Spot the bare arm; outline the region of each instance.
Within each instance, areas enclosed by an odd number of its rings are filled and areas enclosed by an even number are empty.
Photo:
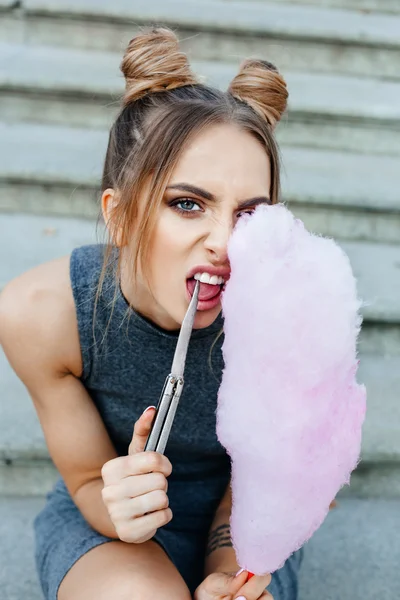
[[[219,572],[237,572],[239,568],[231,541],[230,522],[230,517],[232,506],[231,484],[229,484],[217,510],[209,533],[205,562],[205,577],[212,573]]]
[[[101,496],[103,485],[101,470],[104,464],[117,456],[100,416],[88,393],[78,378],[82,370],[80,347],[73,299],[69,279],[69,256],[38,267],[16,279],[7,285],[0,298],[0,340],[10,364],[25,385],[34,403],[45,437],[49,452],[70,493],[81,512],[94,529],[107,536],[118,538]]]
[[[212,573],[219,572],[236,572],[239,568],[231,540],[230,519],[232,507],[232,496],[231,485],[230,482],[217,510],[209,533],[205,561],[205,577]],[[330,510],[337,505],[334,499],[330,506]]]

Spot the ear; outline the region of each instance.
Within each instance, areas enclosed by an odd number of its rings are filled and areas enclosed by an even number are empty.
[[[107,188],[102,194],[101,201],[101,207],[103,218],[110,236],[113,245],[119,247],[123,245],[123,234],[122,227],[116,227],[113,213],[119,201],[118,195],[115,190],[111,188]]]

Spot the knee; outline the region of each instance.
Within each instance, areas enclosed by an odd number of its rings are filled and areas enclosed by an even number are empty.
[[[193,600],[188,590],[182,589],[183,590],[166,588],[161,583],[157,586],[151,585],[146,589],[142,587],[141,589],[135,588],[129,596],[124,596],[122,600],[156,600]]]
[[[101,590],[96,596],[97,600],[172,600],[191,600],[191,596],[189,591],[185,584],[172,586],[165,585],[166,582],[137,580],[138,579],[127,576],[119,576],[117,580],[105,582],[101,585]],[[67,590],[60,588],[59,592],[57,596],[57,600],[82,600],[87,597],[85,592],[84,594],[78,593],[69,594]]]
[[[160,580],[158,581],[156,576],[151,580],[145,580],[148,578],[130,578],[127,576],[120,579],[107,598],[112,598],[112,600],[172,600],[192,600],[191,594],[184,582],[176,582],[172,585]]]

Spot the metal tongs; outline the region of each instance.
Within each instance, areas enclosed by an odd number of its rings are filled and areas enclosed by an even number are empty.
[[[144,451],[154,451],[164,454],[184,384],[184,379],[183,377],[187,352],[197,308],[200,282],[196,281],[194,292],[182,324],[175,351],[171,372],[166,379],[153,422],[152,427],[145,446]]]

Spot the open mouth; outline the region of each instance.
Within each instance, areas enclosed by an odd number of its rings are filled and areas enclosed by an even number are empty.
[[[200,283],[197,308],[198,311],[206,311],[221,307],[222,300],[221,296],[230,277],[230,270],[228,267],[224,268],[217,268],[212,266],[208,267],[205,265],[200,265],[193,268],[187,275],[186,283],[187,293],[189,297],[189,302],[192,297],[198,280]]]
[[[213,284],[202,282],[200,281],[199,297],[199,302],[209,301],[215,299],[220,296],[225,284],[225,282]],[[193,277],[187,280],[187,287],[190,294],[192,297],[195,287],[196,283],[196,279]]]

